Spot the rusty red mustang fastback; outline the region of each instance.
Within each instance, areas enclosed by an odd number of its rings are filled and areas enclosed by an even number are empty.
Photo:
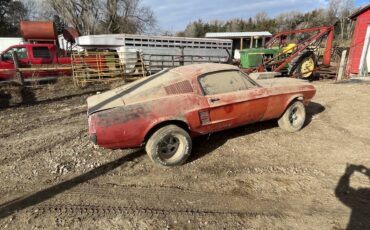
[[[183,164],[191,153],[192,145],[192,137],[219,131],[243,125],[266,120],[277,119],[280,127],[291,132],[300,130],[304,124],[306,115],[305,107],[314,95],[316,91],[313,85],[302,80],[287,78],[276,78],[260,80],[254,80],[234,66],[222,64],[194,64],[163,71],[156,74],[98,95],[92,96],[87,99],[88,107],[88,120],[90,137],[94,143],[107,148],[133,148],[145,145],[145,149],[151,160],[163,166],[171,166]]]

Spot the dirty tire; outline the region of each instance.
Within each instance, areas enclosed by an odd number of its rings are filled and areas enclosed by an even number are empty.
[[[290,75],[298,75],[299,78],[311,81],[314,80],[315,76],[314,70],[317,66],[317,60],[314,52],[310,51],[306,51],[293,61],[291,65],[292,67],[290,71]],[[312,70],[312,72],[308,73],[306,72],[310,70]]]
[[[300,130],[303,126],[305,121],[306,115],[306,111],[304,105],[301,101],[293,101],[295,102],[291,103],[282,116],[278,121],[279,127],[287,131],[291,132],[295,132]]]
[[[145,148],[146,151],[152,161],[162,166],[167,167],[182,165],[186,161],[189,156],[191,152],[192,146],[192,141],[187,131],[175,125],[168,125],[159,129],[153,133],[147,142]]]

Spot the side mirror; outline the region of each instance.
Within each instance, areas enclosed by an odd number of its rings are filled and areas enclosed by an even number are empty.
[[[1,53],[1,57],[0,55],[1,59],[1,61],[5,61],[5,59],[3,55]]]

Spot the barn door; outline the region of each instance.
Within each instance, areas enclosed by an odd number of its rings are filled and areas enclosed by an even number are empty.
[[[370,73],[370,25],[368,25],[367,32],[367,37],[366,35],[367,41],[367,51],[366,60],[368,73]]]
[[[370,72],[370,23],[367,28],[366,36],[365,37],[363,49],[360,61],[359,70],[360,75],[362,75],[366,74],[364,71]]]

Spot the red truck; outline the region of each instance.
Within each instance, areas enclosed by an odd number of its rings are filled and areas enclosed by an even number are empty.
[[[66,74],[70,74],[72,70],[64,69],[59,69],[38,71],[34,69],[36,69],[39,67],[46,66],[49,64],[71,64],[71,57],[62,57],[57,54],[57,47],[53,44],[24,44],[20,45],[15,45],[10,47],[1,54],[0,65],[0,79],[8,79],[13,78],[15,73],[13,59],[11,53],[12,50],[17,54],[19,61],[20,68],[26,68],[30,70],[22,71],[22,76],[26,78],[31,77],[37,75],[38,77],[47,76],[53,76]]]
[[[20,32],[26,44],[23,44],[11,46],[0,54],[0,80],[9,79],[15,76],[14,62],[11,53],[13,50],[17,55],[20,69],[23,77],[25,78],[64,75],[71,75],[71,70],[70,66],[71,62],[71,58],[66,56],[66,52],[59,47],[58,35],[56,31],[56,28],[53,22],[45,21],[32,22],[30,21],[22,21],[20,24]],[[66,28],[63,32],[63,36],[67,42],[74,43],[75,39],[78,35],[77,31],[71,28]]]

